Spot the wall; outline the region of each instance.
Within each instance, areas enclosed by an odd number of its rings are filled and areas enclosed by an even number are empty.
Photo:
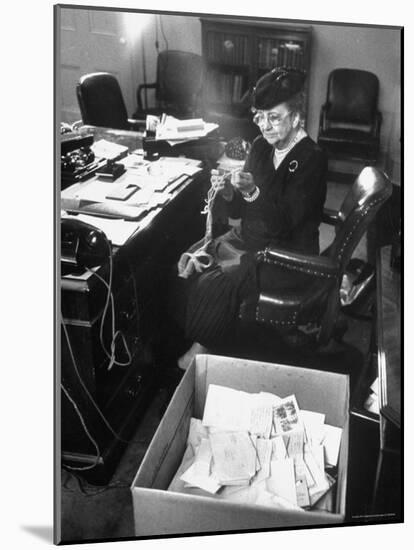
[[[381,132],[381,149],[389,155],[393,163],[399,163],[400,155],[400,114],[401,74],[400,30],[392,29],[338,25],[313,24],[312,60],[310,80],[308,131],[314,139],[317,135],[320,108],[325,100],[328,75],[332,69],[340,67],[356,68],[369,70],[377,74],[380,81],[379,107],[383,115],[383,122]],[[201,24],[198,16],[190,16],[124,13],[122,35],[118,36],[124,50],[124,57],[130,55],[130,78],[124,78],[123,89],[128,112],[132,114],[136,107],[135,93],[138,85],[144,82],[155,82],[157,51],[154,43],[158,40],[160,51],[165,48],[178,49],[201,53]],[[83,65],[83,74],[96,69],[85,54],[82,59]],[[113,57],[115,52],[105,51],[100,54],[108,59]],[[71,99],[76,109],[77,103],[72,82]],[[116,12],[107,12],[106,18],[117,17]],[[93,36],[84,36],[85,42],[92,41]],[[150,106],[153,101],[153,95],[148,94]]]
[[[325,25],[313,25],[312,71],[310,83],[309,124],[309,132],[313,138],[317,136],[320,109],[325,100],[328,75],[331,70],[340,67],[362,69],[371,71],[378,76],[380,83],[379,108],[383,116],[383,121],[381,131],[381,149],[396,158],[400,155],[400,121],[401,111],[400,100],[401,88],[400,84],[401,78],[400,68],[401,64],[400,39],[400,32],[394,29]]]
[[[145,51],[146,71],[146,83],[155,82],[156,78],[156,70],[157,52],[155,43],[158,39],[159,50],[170,49],[175,49],[193,52],[201,55],[201,24],[198,16],[182,16],[152,15],[149,23],[146,27],[143,35],[143,39]],[[149,105],[153,104],[154,94],[149,93],[148,96]],[[143,82],[142,79],[138,84]]]
[[[380,80],[379,108],[384,116],[381,131],[381,149],[392,157],[395,162],[399,162],[400,152],[400,120],[401,112],[400,99],[401,89],[400,82],[401,78],[400,69],[401,63],[400,40],[400,30],[392,29],[338,25],[311,24],[313,29],[312,60],[310,82],[308,132],[313,138],[317,137],[320,109],[325,100],[329,72],[335,68],[341,67],[363,69],[374,72]],[[185,49],[197,53],[201,53],[201,27],[198,17],[188,16],[163,16],[161,18],[169,48]],[[155,38],[155,17],[146,35],[148,74],[155,78],[156,52],[153,45]],[[166,45],[159,31],[159,39],[161,50]]]

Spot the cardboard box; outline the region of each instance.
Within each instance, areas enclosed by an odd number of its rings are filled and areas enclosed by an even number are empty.
[[[347,375],[254,361],[209,355],[198,355],[184,375],[154,436],[131,487],[133,502],[135,533],[137,537],[191,533],[198,534],[202,533],[285,528],[310,525],[339,524],[344,522],[347,478],[349,402],[349,380]],[[185,450],[188,431],[191,416],[202,419],[208,386],[212,383],[252,393],[263,391],[274,393],[282,397],[295,393],[300,408],[326,414],[326,423],[343,428],[339,459],[335,512],[278,510],[269,507],[236,503],[209,497],[190,495],[166,490],[180,465]]]

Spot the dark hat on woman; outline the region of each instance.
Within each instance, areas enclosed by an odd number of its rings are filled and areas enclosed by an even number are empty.
[[[287,101],[303,90],[305,79],[305,73],[299,70],[283,67],[278,67],[267,73],[258,80],[250,95],[250,102],[251,106],[257,109],[269,109],[279,104]]]

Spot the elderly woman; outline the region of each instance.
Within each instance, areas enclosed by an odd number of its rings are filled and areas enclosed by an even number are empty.
[[[260,78],[251,94],[253,119],[262,133],[254,140],[243,170],[232,174],[231,180],[222,178],[217,171],[212,171],[211,183],[218,191],[217,200],[225,204],[229,217],[241,219],[240,226],[216,240],[213,247],[215,259],[214,265],[200,273],[192,274],[188,280],[185,329],[188,338],[195,342],[179,362],[180,368],[186,369],[195,354],[205,351],[205,347],[213,347],[221,342],[230,334],[238,314],[241,301],[257,294],[254,253],[271,245],[307,253],[319,253],[319,230],[326,193],[327,160],[323,152],[307,134],[302,125],[304,75],[300,71],[278,67]],[[228,261],[229,249],[232,260]]]

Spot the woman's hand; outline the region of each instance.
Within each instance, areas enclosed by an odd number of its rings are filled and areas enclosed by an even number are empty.
[[[229,179],[226,174],[220,174],[219,170],[214,170],[214,168],[211,172],[211,177],[210,181],[213,188],[217,190],[220,195],[227,201],[232,201],[234,194],[234,190]]]
[[[231,183],[234,187],[240,191],[244,195],[250,195],[255,191],[256,187],[253,176],[250,172],[245,172],[241,170],[232,174]]]

